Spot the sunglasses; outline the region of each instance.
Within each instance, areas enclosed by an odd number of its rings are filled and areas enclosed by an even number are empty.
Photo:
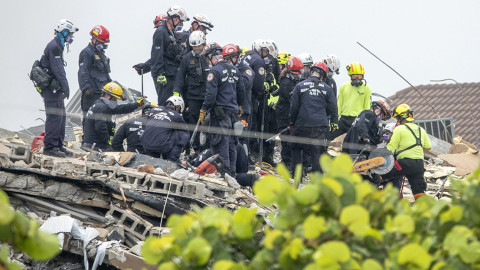
[[[350,78],[355,79],[363,79],[363,75],[361,74],[355,74],[350,76],[352,77]]]

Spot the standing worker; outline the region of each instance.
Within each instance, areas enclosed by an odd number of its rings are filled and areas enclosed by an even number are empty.
[[[362,111],[370,109],[371,105],[371,92],[370,86],[367,85],[364,78],[365,70],[363,66],[358,62],[354,62],[346,67],[351,80],[341,85],[338,96],[338,114],[340,118],[338,126],[334,126],[331,130],[333,139],[347,132],[355,119]]]
[[[63,147],[63,143],[65,136],[66,116],[64,99],[69,97],[70,92],[65,70],[63,55],[64,47],[67,46],[67,53],[69,46],[73,41],[73,34],[79,30],[72,22],[62,19],[55,28],[55,37],[48,43],[40,60],[40,67],[47,69],[49,74],[53,77],[51,82],[47,89],[43,89],[43,96],[44,100],[46,117],[45,124],[45,128],[44,147],[43,154],[58,157],[73,156],[73,153],[67,150]]]

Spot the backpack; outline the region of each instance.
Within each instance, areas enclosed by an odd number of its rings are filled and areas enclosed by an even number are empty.
[[[52,82],[53,76],[49,74],[48,69],[42,68],[40,65],[40,61],[36,60],[33,65],[30,74],[28,74],[29,77],[32,81],[38,93],[43,97],[43,90],[47,89],[49,87]]]

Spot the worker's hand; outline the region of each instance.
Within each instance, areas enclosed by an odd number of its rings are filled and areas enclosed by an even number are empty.
[[[205,120],[206,114],[207,112],[206,111],[201,109],[200,111],[199,118],[200,123],[203,125]]]
[[[137,99],[137,103],[138,107],[139,107],[143,106],[146,102],[146,101],[145,97],[141,97]]]
[[[146,69],[146,64],[144,63],[140,63],[133,66],[133,67],[137,72],[140,76],[142,73],[142,69],[144,74]]]
[[[243,115],[243,111],[242,106],[238,106],[238,117],[241,117]]]
[[[180,96],[180,93],[178,92],[173,92],[173,96]]]
[[[366,142],[370,142],[369,138],[365,137],[361,139]]]
[[[334,132],[335,131],[339,128],[337,124],[333,123],[332,122],[329,126],[329,128],[330,132]]]
[[[91,89],[87,89],[85,90],[84,91],[85,95],[91,95],[92,94],[92,90]]]
[[[290,131],[293,129],[294,125],[292,124],[291,124],[286,128]]]
[[[157,83],[161,84],[159,85],[165,86],[167,83],[167,78],[163,75],[159,75],[157,78]]]
[[[65,92],[63,92],[63,98],[65,99],[69,99],[69,91]]]

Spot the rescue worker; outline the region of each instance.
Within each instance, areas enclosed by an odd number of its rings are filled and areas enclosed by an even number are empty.
[[[308,79],[310,76],[310,71],[311,67],[314,63],[311,54],[310,54],[306,52],[299,54],[298,56],[301,60],[304,66],[304,69],[302,77],[304,79]]]
[[[150,103],[142,108],[142,115],[140,116],[128,119],[115,133],[111,141],[113,151],[117,151],[121,152],[125,151],[123,143],[124,143],[125,138],[127,143],[127,152],[137,152],[141,154],[145,154],[139,137],[143,134],[150,111],[153,108],[158,106],[154,103]]]
[[[311,68],[311,74],[310,78],[303,81],[296,85],[292,93],[290,111],[290,128],[293,136],[320,140],[324,144],[309,144],[293,143],[291,147],[292,155],[292,174],[294,172],[296,165],[302,163],[302,151],[305,149],[311,149],[311,165],[313,171],[321,171],[319,160],[321,154],[326,152],[326,140],[329,128],[328,115],[332,116],[334,122],[337,118],[337,110],[336,101],[331,88],[327,84],[323,82],[324,77],[327,76],[328,68],[323,62],[317,62]]]
[[[83,146],[98,151],[112,151],[111,140],[115,133],[115,123],[113,119],[113,115],[130,113],[139,107],[143,106],[145,102],[145,97],[140,97],[136,102],[132,102],[127,104],[118,104],[117,100],[124,100],[123,91],[122,87],[117,82],[109,82],[102,88],[103,94],[101,98],[96,101],[88,111],[84,123],[84,139]]]
[[[181,93],[181,95],[184,99],[186,104],[186,108],[183,114],[186,123],[196,125],[198,120],[199,113],[204,101],[207,75],[210,70],[209,64],[203,54],[206,44],[206,36],[202,31],[196,30],[190,35],[189,42],[193,49],[193,50],[185,55],[176,76],[174,88],[173,89],[174,93]],[[198,140],[196,140],[197,145],[191,147],[198,148]]]
[[[153,22],[154,26],[154,28],[157,28],[164,24],[164,23],[167,19],[166,15],[164,14],[160,14],[156,16]]]
[[[338,103],[339,126],[333,126],[331,130],[333,139],[347,132],[355,119],[362,111],[367,110],[371,107],[371,90],[364,79],[365,69],[359,62],[354,62],[346,67],[351,80],[342,84],[339,91],[337,103]]]
[[[302,80],[303,64],[299,57],[292,57],[286,61],[286,70],[282,71],[283,77],[282,74],[280,80],[279,97],[278,102],[276,108],[276,118],[277,122],[278,130],[281,131],[288,127],[290,123],[290,100],[291,94],[295,86]],[[286,168],[291,168],[291,152],[290,143],[283,140],[281,142],[281,156],[282,162],[288,167]],[[290,131],[286,130],[282,135],[290,135]]]
[[[178,42],[178,36],[176,31],[176,27],[182,25],[183,22],[189,20],[184,9],[177,5],[174,5],[169,8],[167,12],[167,20],[157,28],[153,36],[153,43],[151,51],[151,58],[144,63],[141,63],[133,66],[139,75],[150,72],[152,76],[158,97],[158,105],[164,105],[166,101],[173,93],[174,82],[177,70],[180,65],[185,50],[182,45]]]
[[[383,140],[382,128],[380,126],[380,121],[385,121],[391,118],[391,113],[388,104],[383,101],[372,101],[371,109],[362,111],[352,124],[344,139],[342,146],[342,152],[350,154],[359,154],[364,148],[367,154],[368,153],[375,149]]]
[[[386,178],[391,178],[400,175],[404,176],[407,178],[412,190],[415,200],[424,195],[427,185],[424,176],[424,153],[423,149],[431,149],[431,142],[425,130],[414,123],[414,113],[408,104],[399,104],[393,111],[392,116],[396,118],[398,126],[393,130],[393,134],[390,141],[387,145],[387,149],[394,153],[395,159],[396,159],[394,168],[386,176]]]
[[[207,77],[206,94],[199,118],[203,125],[207,112],[210,113],[210,126],[217,127],[223,131],[222,133],[209,133],[210,146],[214,154],[219,154],[222,158],[224,162],[224,169],[222,173],[226,173],[235,178],[236,166],[236,145],[237,141],[236,137],[228,134],[227,131],[232,131],[233,124],[237,121],[237,117],[241,116],[243,103],[245,97],[244,88],[240,86],[240,73],[236,67],[223,60],[222,54],[223,48],[213,43],[207,50],[205,54],[212,67]]]
[[[46,115],[45,126],[44,149],[42,154],[59,157],[73,156],[73,153],[65,149],[63,145],[65,135],[66,117],[64,99],[69,97],[70,92],[65,70],[63,55],[64,47],[67,46],[67,53],[69,46],[73,41],[73,34],[79,30],[70,20],[61,19],[54,29],[55,37],[47,45],[40,60],[40,66],[44,69],[48,70],[48,74],[52,76],[52,81],[46,89],[42,89]]]
[[[287,61],[293,56],[287,52],[283,51],[278,54],[277,59],[278,62],[280,67],[280,70],[283,71],[286,66]]]
[[[79,61],[78,80],[81,93],[81,108],[83,115],[82,124],[84,125],[86,115],[90,107],[99,99],[102,94],[102,89],[107,83],[112,81],[109,73],[111,72],[110,67],[110,59],[105,54],[105,50],[108,46],[106,44],[110,42],[109,35],[109,31],[102,25],[95,25],[90,32],[91,40],[87,46],[87,47],[82,50],[79,56]]]
[[[181,114],[185,107],[183,99],[178,96],[172,96],[166,100],[166,105],[153,108],[151,110],[148,117],[148,121],[144,132],[140,139],[143,147],[146,154],[156,158],[161,158],[172,161],[178,162],[183,148],[187,143],[189,138],[189,134],[185,125],[185,122]]]
[[[337,96],[337,86],[335,80],[333,79],[333,75],[335,74],[339,74],[340,62],[340,61],[337,56],[336,56],[332,54],[327,54],[323,61],[327,66],[329,70],[326,79],[325,77],[325,82],[331,87],[333,91],[335,96]]]
[[[191,34],[195,31],[200,31],[207,35],[207,31],[211,31],[214,26],[208,18],[208,17],[202,14],[196,14],[192,19],[191,27],[188,31],[184,31],[179,33],[179,41],[186,49],[187,53],[191,51],[192,50],[192,46],[190,44],[189,38]]]

